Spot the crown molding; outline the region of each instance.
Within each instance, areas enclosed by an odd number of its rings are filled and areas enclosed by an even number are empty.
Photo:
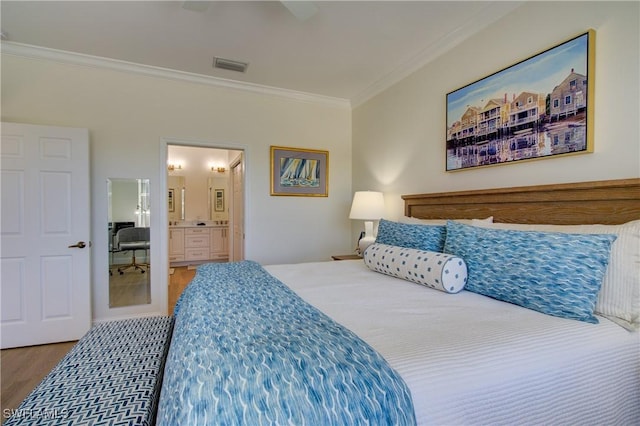
[[[351,102],[347,99],[331,97],[286,89],[238,81],[159,67],[146,65],[125,61],[60,50],[26,44],[7,41],[1,41],[1,54],[3,54],[34,59],[48,60],[61,63],[105,69],[147,76],[207,85],[289,99],[301,102],[321,104],[337,107],[351,108]]]
[[[471,19],[432,43],[415,57],[397,66],[394,70],[351,98],[351,107],[355,108],[417,71],[444,53],[453,48],[524,4],[526,0],[518,0],[514,1],[493,1],[485,7]]]

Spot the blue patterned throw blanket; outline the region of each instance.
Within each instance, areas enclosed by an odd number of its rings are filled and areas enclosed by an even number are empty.
[[[405,383],[378,353],[354,334],[306,302],[255,262],[244,262],[200,265],[194,279],[185,290],[176,305],[174,331],[166,365],[157,418],[157,425],[263,425],[267,424],[316,425],[415,425],[415,418],[410,393]]]

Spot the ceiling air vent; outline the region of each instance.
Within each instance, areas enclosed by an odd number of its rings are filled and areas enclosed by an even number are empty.
[[[222,58],[218,57],[214,57],[214,68],[215,68],[228,70],[245,73],[248,66],[248,63],[237,61]]]

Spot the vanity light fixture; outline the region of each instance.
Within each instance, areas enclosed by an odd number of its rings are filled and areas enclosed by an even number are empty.
[[[226,168],[221,166],[211,166],[211,170],[212,172],[223,173],[226,171]]]
[[[179,170],[183,169],[182,168],[181,164],[176,164],[178,165],[172,164],[168,164],[167,168],[168,168],[169,171]]]

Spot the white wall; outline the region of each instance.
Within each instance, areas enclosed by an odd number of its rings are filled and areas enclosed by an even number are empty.
[[[135,180],[113,180],[111,183],[111,211],[112,217],[107,219],[110,222],[132,222],[136,223],[136,206],[138,206],[138,182]]]
[[[529,2],[507,16],[354,110],[353,115],[353,190],[373,189],[384,191],[388,219],[394,219],[403,214],[401,195],[405,194],[627,178],[640,176],[639,98],[640,2]],[[455,172],[445,172],[445,97],[448,93],[585,32],[589,28],[596,30],[595,105],[595,153],[562,157]],[[360,229],[354,226],[354,234]]]
[[[139,314],[157,313],[166,310],[167,255],[166,250],[167,231],[166,198],[162,185],[166,186],[166,153],[161,148],[166,138],[193,140],[205,145],[237,146],[246,151],[246,257],[265,264],[324,260],[351,247],[348,214],[351,197],[351,116],[348,107],[326,103],[314,103],[232,89],[57,62],[52,60],[23,58],[2,53],[2,121],[89,128],[91,138],[93,311],[96,320]],[[152,229],[152,304],[148,306],[108,309],[107,242],[107,201],[106,178],[150,178]],[[330,151],[329,197],[271,197],[269,182],[269,145],[321,149]]]

